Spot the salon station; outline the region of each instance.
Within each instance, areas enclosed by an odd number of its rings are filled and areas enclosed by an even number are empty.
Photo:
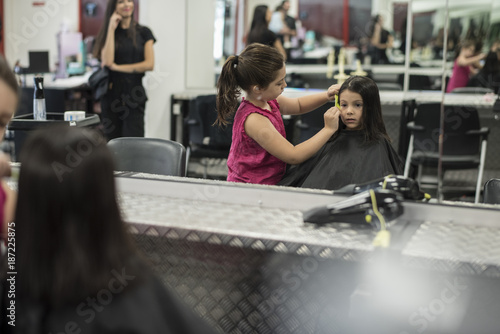
[[[482,50],[487,51],[500,36],[500,0],[291,0],[288,14],[296,20],[296,33],[287,49],[285,97],[298,97],[321,91],[354,75],[371,77],[379,87],[383,119],[393,146],[405,164],[404,175],[392,175],[364,184],[355,184],[340,191],[226,182],[230,135],[214,128],[216,83],[226,58],[243,50],[255,6],[265,4],[272,10],[282,2],[275,0],[137,0],[136,19],[155,31],[155,69],[145,75],[143,82],[148,98],[145,115],[145,137],[175,142],[182,145],[181,160],[168,161],[150,156],[162,154],[162,150],[142,145],[121,148],[128,160],[118,160],[116,176],[121,208],[137,244],[166,285],[173,289],[192,309],[220,333],[499,333],[500,327],[500,183],[486,189],[487,181],[500,179],[500,102],[497,90],[470,88],[447,93],[446,88],[453,70],[456,45],[447,39],[475,36],[483,41]],[[44,76],[48,114],[53,113],[53,121],[64,122],[64,112],[79,110],[87,112],[85,119],[75,125],[93,127],[100,111],[87,80],[100,64],[91,54],[92,44],[101,22],[106,1],[96,0],[82,1],[3,1],[2,50],[9,64],[15,65],[23,93],[20,109],[12,121],[2,148],[12,154],[14,171],[20,140],[36,126],[28,120],[33,100],[33,76]],[[384,16],[383,26],[394,38],[385,64],[376,63],[369,51],[368,24],[375,15]],[[283,116],[288,140],[296,145],[323,127],[323,110],[314,117]],[[175,168],[175,173],[163,172],[157,160]]]

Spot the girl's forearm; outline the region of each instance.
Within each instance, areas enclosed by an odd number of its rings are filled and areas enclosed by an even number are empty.
[[[297,98],[297,102],[299,106],[298,111],[296,114],[303,114],[311,111],[323,105],[329,101],[327,92],[323,92],[314,94],[304,96]]]

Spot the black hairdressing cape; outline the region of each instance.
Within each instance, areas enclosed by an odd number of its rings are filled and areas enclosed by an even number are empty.
[[[321,189],[336,190],[348,184],[359,184],[374,180],[392,174],[399,175],[403,174],[403,162],[388,140],[383,138],[371,143],[365,143],[363,131],[352,131],[342,130],[337,137],[327,142],[316,155],[301,164],[290,167],[278,185]]]

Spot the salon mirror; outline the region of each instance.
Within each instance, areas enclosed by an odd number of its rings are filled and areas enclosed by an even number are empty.
[[[435,101],[444,101],[446,86],[452,71],[456,45],[459,39],[463,39],[473,36],[485,40],[481,50],[486,51],[494,40],[500,38],[500,0],[479,0],[472,2],[468,0],[420,0],[398,1],[391,0],[377,1],[365,1],[349,2],[351,16],[355,13],[369,17],[377,11],[385,16],[384,26],[395,35],[395,49],[391,52],[396,64],[388,65],[394,73],[389,76],[392,81],[397,74],[404,76],[403,88],[404,100],[415,92],[430,93]],[[259,2],[248,0],[216,0],[214,59],[215,67],[220,66],[227,56],[233,54],[244,47],[244,37],[249,27],[253,10],[256,5],[267,4],[272,11],[281,1],[268,0]],[[478,107],[481,126],[490,128],[490,132],[482,181],[483,185],[489,178],[500,177],[500,156],[494,153],[500,151],[500,121],[496,121],[490,107],[483,105]],[[475,182],[478,173],[471,170],[463,173],[459,171],[446,171],[443,176],[445,183],[450,182],[460,188],[466,182],[468,191],[461,195],[459,190],[443,197],[445,202],[468,205],[474,201]],[[389,99],[384,105],[384,95],[391,95],[383,91],[381,95],[386,126],[396,149],[398,145],[401,105]],[[288,14],[308,22],[316,12],[306,8],[313,6],[313,2],[309,0],[291,0],[291,8]],[[330,6],[334,9],[341,8],[344,1],[321,1],[322,6]],[[427,179],[431,182],[435,181],[442,172],[437,169],[428,171]],[[481,93],[466,99],[473,103],[484,98]],[[413,18],[411,24],[404,26],[409,13]],[[366,30],[365,25],[359,25],[357,30],[362,32]],[[405,52],[404,44],[409,44],[410,53]],[[445,28],[449,36],[445,45]],[[309,64],[300,64],[301,67],[316,66]]]

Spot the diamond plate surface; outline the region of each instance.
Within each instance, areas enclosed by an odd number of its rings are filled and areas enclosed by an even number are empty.
[[[500,227],[471,226],[448,223],[424,222],[409,235],[402,247],[385,252],[376,251],[371,244],[375,234],[371,229],[342,224],[319,227],[303,223],[301,211],[224,203],[216,201],[188,200],[171,197],[122,192],[120,196],[122,211],[139,246],[165,284],[178,294],[188,305],[220,333],[353,333],[352,326],[365,323],[352,319],[351,314],[364,319],[364,308],[355,305],[373,305],[376,311],[381,303],[388,310],[383,322],[379,318],[370,319],[377,327],[397,325],[400,331],[409,326],[408,317],[416,310],[439,297],[444,286],[432,282],[455,282],[456,277],[468,277],[493,279],[492,284],[500,281]],[[352,297],[369,282],[367,293],[361,295],[359,302],[352,304]],[[468,291],[482,293],[492,287],[477,289],[473,282],[468,284]],[[458,305],[474,309],[465,297]],[[406,226],[403,221],[392,225],[397,239],[397,226]],[[393,332],[382,327],[377,333]],[[437,322],[432,325],[437,328],[442,324]],[[400,281],[393,280],[401,274]]]
[[[339,224],[318,228],[314,225],[304,224],[301,211],[287,211],[280,209],[258,207],[223,203],[214,201],[193,201],[176,198],[130,193],[120,193],[121,206],[126,221],[133,223],[139,234],[165,236],[170,238],[197,241],[263,250],[268,250],[279,253],[291,253],[301,255],[312,255],[321,257],[355,259],[373,250],[372,241],[376,233],[371,228],[360,228],[354,229],[350,224]]]
[[[344,265],[345,261],[321,260],[296,255],[277,253],[255,249],[171,239],[146,233],[135,235],[136,242],[164,283],[174,291],[194,310],[214,328],[222,333],[318,333],[318,319],[327,305],[338,313],[344,313],[349,294],[344,292],[353,290],[356,283],[352,280],[336,283],[337,287],[326,289],[336,277],[345,275],[353,269]],[[341,321],[329,319],[328,326]],[[330,297],[335,294],[336,300]]]
[[[408,256],[407,261],[413,265],[425,268],[434,268],[443,271],[461,273],[471,275],[483,275],[495,277],[500,277],[500,237],[499,228],[481,226],[463,225],[448,223],[440,223],[424,222],[410,240],[403,251],[403,255]]]
[[[132,224],[135,233],[181,240],[278,253],[320,258],[339,259],[350,261],[370,261],[374,248],[372,244],[375,233],[372,229],[343,224],[326,225],[319,228],[311,224],[304,224],[301,211],[258,207],[212,201],[192,201],[178,198],[130,193],[119,193],[125,220]],[[425,222],[414,234],[403,250],[404,260],[413,266],[448,272],[461,272],[498,277],[494,268],[500,267],[500,228],[458,224]]]

